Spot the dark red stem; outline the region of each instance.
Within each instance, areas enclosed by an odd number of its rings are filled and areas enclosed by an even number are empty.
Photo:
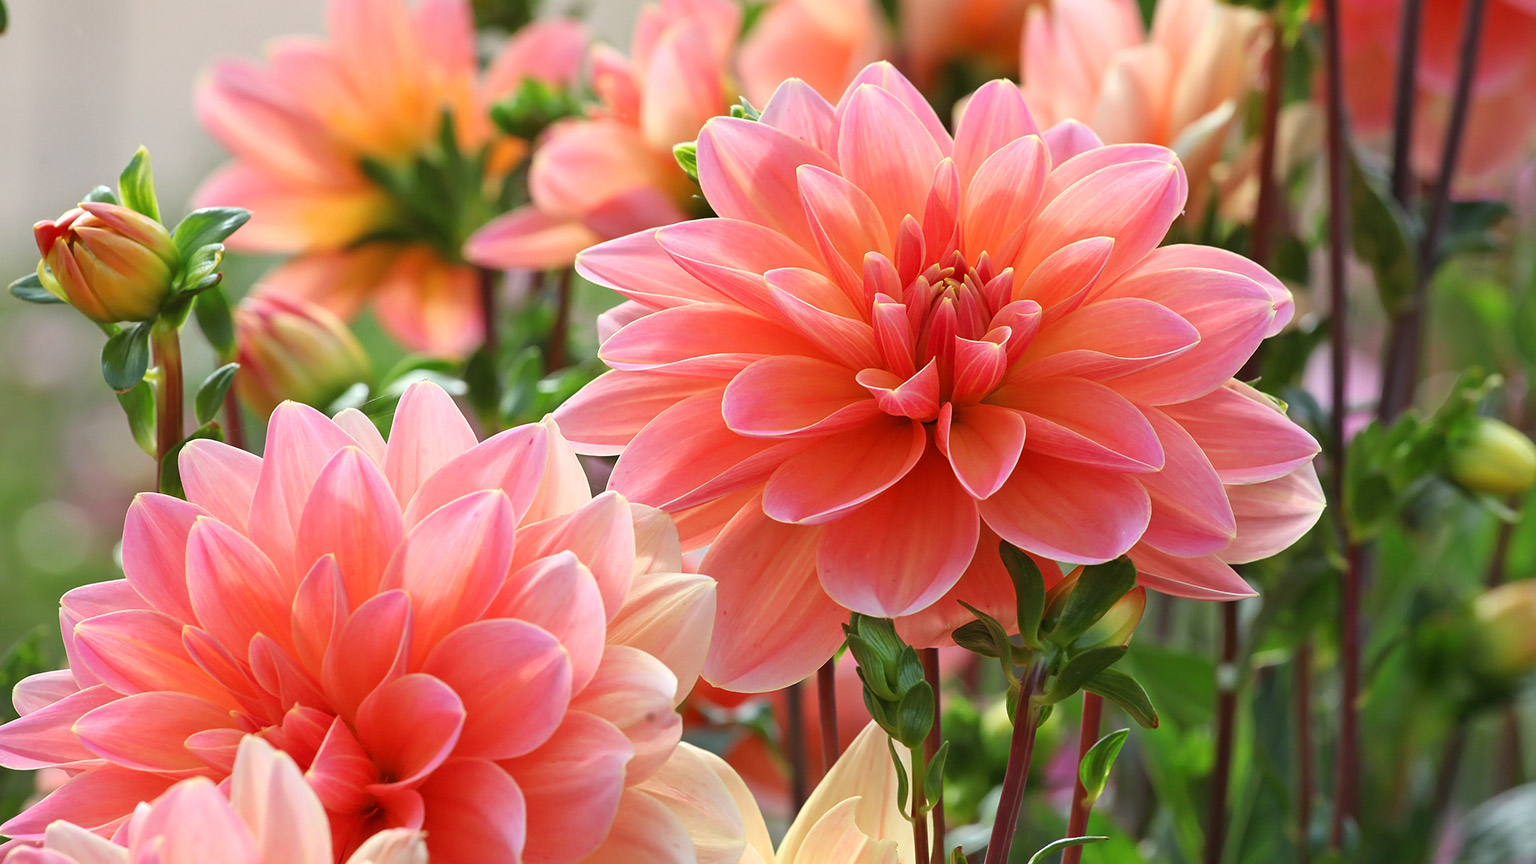
[[[817,672],[818,713],[823,774],[829,772],[841,753],[838,727],[835,658],[828,660]]]
[[[932,689],[934,696],[934,724],[925,743],[925,753],[930,762],[943,742],[942,721],[942,701],[940,681],[940,664],[938,648],[931,648],[920,651],[926,680]],[[946,828],[944,807],[942,795],[932,811],[933,823],[932,864],[942,864],[945,853],[945,838]]]
[[[1101,696],[1084,691],[1083,696],[1083,709],[1081,721],[1078,759],[1079,771],[1075,783],[1067,833],[1067,837],[1086,836],[1088,819],[1093,805],[1087,798],[1087,791],[1081,780],[1081,765],[1087,754],[1098,740],[1101,722],[1103,701]],[[1080,864],[1083,846],[1069,846],[1063,853],[1061,864]]]
[[[1038,711],[1033,699],[1040,685],[1043,671],[1038,665],[1029,669],[1023,680],[1011,739],[1009,756],[997,812],[985,856],[984,864],[1005,864],[1008,860],[1022,806],[1036,734]]]
[[[1234,747],[1237,689],[1237,668],[1239,648],[1239,624],[1237,604],[1233,602],[1220,603],[1222,644],[1217,672],[1216,737],[1206,842],[1203,861],[1207,864],[1217,864],[1221,860],[1227,825],[1227,801]]]
[[[790,769],[790,789],[793,813],[798,813],[808,797],[808,771],[804,735],[804,723],[801,684],[797,683],[786,688],[787,727],[784,731],[784,745]]]

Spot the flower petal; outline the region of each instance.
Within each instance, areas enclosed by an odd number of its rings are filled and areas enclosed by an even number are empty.
[[[571,664],[559,641],[550,633],[528,622],[506,619],[476,621],[451,633],[429,653],[421,671],[448,685],[461,698],[466,717],[455,753],[462,757],[495,760],[524,755],[545,742],[559,724],[571,699],[572,681]]]
[[[992,496],[979,504],[981,517],[1003,538],[1027,551],[1055,560],[1076,563],[1096,563],[1112,559],[1128,551],[1139,539],[1150,521],[1150,499],[1133,475],[1115,473],[1026,451],[1009,480]]]
[[[840,365],[806,357],[784,356],[761,359],[738,374],[726,388],[722,405],[722,414],[729,429],[741,435],[763,438],[823,435],[863,425],[877,416],[879,410],[869,392],[858,384],[852,370]]]
[[[764,486],[763,511],[782,522],[810,524],[828,521],[842,511],[871,499],[901,479],[921,457],[928,439],[923,424],[908,418],[881,416],[860,427],[821,437],[813,445],[783,461]]]
[[[936,430],[936,444],[947,457],[957,479],[972,497],[979,499],[990,497],[1005,483],[1018,461],[1026,442],[1026,422],[1019,412],[997,405],[978,404],[966,406],[947,405],[941,413]]]
[[[523,860],[533,864],[554,864],[582,860],[600,844],[614,818],[625,783],[625,767],[634,751],[627,737],[608,722],[590,714],[574,710],[567,713],[561,726],[544,745],[526,756],[502,763],[524,790],[528,822],[542,827],[528,837]]]

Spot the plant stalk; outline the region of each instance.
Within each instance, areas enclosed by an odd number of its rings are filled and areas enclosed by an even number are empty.
[[[1305,638],[1297,647],[1293,662],[1293,688],[1297,740],[1296,745],[1297,775],[1296,808],[1298,861],[1304,864],[1310,860],[1310,844],[1314,782],[1313,775],[1313,748],[1311,730],[1311,673],[1313,649],[1311,638]]]
[[[823,774],[829,772],[841,753],[837,712],[836,674],[835,669],[836,658],[831,658],[817,672],[818,713]]]
[[[574,270],[567,268],[559,272],[555,277],[554,287],[555,297],[555,318],[549,335],[545,353],[546,372],[553,372],[564,368],[570,364],[569,349],[569,325],[572,301],[572,281]]]
[[[934,724],[926,740],[924,751],[926,759],[931,760],[943,742],[942,721],[942,699],[940,681],[940,663],[938,649],[930,647],[919,652],[923,664],[925,679],[932,689],[934,700]],[[932,812],[933,821],[932,864],[943,864],[945,852],[945,838],[946,828],[944,806],[942,796],[935,802]]]
[[[1227,801],[1233,757],[1235,730],[1237,690],[1237,668],[1239,648],[1239,621],[1236,601],[1220,603],[1222,642],[1217,670],[1216,737],[1208,822],[1203,860],[1208,864],[1217,864],[1221,861],[1227,826]]]
[[[1252,259],[1261,266],[1268,267],[1272,254],[1275,221],[1277,216],[1277,193],[1279,184],[1276,172],[1279,115],[1283,100],[1286,53],[1283,26],[1278,14],[1272,14],[1270,22],[1271,36],[1267,68],[1259,170],[1259,184],[1250,250]]]
[[[808,797],[808,768],[804,737],[804,723],[801,684],[797,682],[785,689],[788,722],[785,732],[785,748],[790,767],[790,788],[793,813],[799,813]]]
[[[225,421],[224,435],[227,443],[240,449],[246,449],[246,442],[242,411],[235,391],[232,386],[225,394],[223,409]]]
[[[1397,76],[1395,81],[1392,149],[1391,190],[1398,203],[1406,207],[1412,202],[1412,146],[1414,103],[1419,54],[1419,33],[1421,25],[1423,0],[1405,0],[1400,18]]]
[[[1087,823],[1093,804],[1087,797],[1087,791],[1081,780],[1081,764],[1099,738],[1103,703],[1102,696],[1084,691],[1083,696],[1083,708],[1081,721],[1078,760],[1079,770],[1075,781],[1067,837],[1079,837],[1087,835]],[[1080,864],[1083,846],[1070,846],[1063,851],[1061,864]]]
[[[983,864],[1005,864],[1008,860],[1022,806],[1036,734],[1039,712],[1033,698],[1039,689],[1044,669],[1036,663],[1027,671],[1022,682],[1011,741],[1008,761],[996,815]]]
[[[154,323],[151,333],[152,360],[160,375],[155,387],[156,401],[156,444],[157,488],[162,492],[166,491],[160,478],[164,477],[168,460],[174,458],[177,448],[184,439],[184,384],[179,330],[175,327],[161,321]]]
[[[930,844],[928,834],[928,820],[926,810],[925,790],[927,767],[927,760],[923,746],[910,748],[911,783],[910,820],[912,824],[915,860],[920,862],[926,859]]]

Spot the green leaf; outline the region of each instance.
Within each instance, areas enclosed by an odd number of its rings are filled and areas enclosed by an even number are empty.
[[[200,423],[208,423],[216,418],[239,367],[238,363],[231,362],[216,369],[202,382],[197,392],[194,403],[196,417]]]
[[[1394,314],[1400,313],[1413,295],[1418,274],[1419,259],[1414,228],[1408,215],[1386,189],[1386,181],[1366,171],[1355,153],[1350,155],[1349,166],[1351,248],[1372,270],[1383,306]]]
[[[153,389],[149,383],[142,380],[128,391],[117,393],[117,399],[127,418],[132,436],[138,446],[148,455],[153,457],[156,451],[155,428],[155,409]]]
[[[191,250],[183,250],[183,265],[176,289],[180,292],[198,292],[206,290],[219,282],[218,269],[224,257],[225,247],[220,243],[210,243]]]
[[[1000,545],[1000,557],[1014,585],[1016,597],[1016,614],[1021,636],[1025,644],[1030,647],[1038,647],[1038,634],[1044,607],[1046,593],[1043,576],[1037,564],[1026,553],[1004,540]]]
[[[83,202],[120,204],[116,191],[105,185],[101,185],[94,188],[83,197]]]
[[[1156,728],[1159,724],[1157,713],[1145,691],[1139,683],[1128,675],[1112,669],[1105,669],[1084,685],[1084,689],[1110,700],[1116,704],[1140,725],[1146,728]]]
[[[33,304],[61,304],[65,301],[50,292],[44,287],[38,274],[34,272],[18,279],[9,284],[8,290],[16,298]]]
[[[924,793],[927,806],[931,809],[942,800],[944,784],[944,769],[949,750],[950,742],[946,739],[934,754],[928,764],[924,784]]]
[[[698,181],[698,161],[697,142],[690,141],[677,144],[673,146],[673,156],[679,166],[690,179],[696,182]]]
[[[1005,629],[995,618],[963,601],[957,601],[977,618],[960,629],[978,624],[985,632],[990,653],[976,651],[984,656],[997,658],[1011,663],[1012,651],[1012,644]]]
[[[861,637],[850,632],[846,637],[848,647],[855,660],[860,677],[864,681],[867,696],[872,696],[881,700],[893,702],[899,698],[899,694],[892,686],[886,675],[886,663],[869,643]]]
[[[738,104],[730,106],[730,116],[739,119],[746,119],[754,121],[760,120],[761,112],[755,107],[744,97],[740,97]]]
[[[893,665],[900,657],[905,644],[896,633],[894,624],[891,620],[853,613],[852,618],[852,625],[857,633],[886,665]]]
[[[956,845],[952,850],[947,860],[947,864],[970,864],[961,847]]]
[[[1450,201],[1440,248],[1436,251],[1440,256],[1451,257],[1463,254],[1496,251],[1500,244],[1494,231],[1511,213],[1510,207],[1503,202],[1495,200]]]
[[[190,435],[177,444],[166,456],[160,467],[159,493],[185,499],[185,493],[179,473],[179,454],[186,444],[192,440],[205,439],[224,441],[222,429],[217,422],[208,422],[200,426]]]
[[[1047,704],[1057,703],[1078,692],[1086,683],[1124,657],[1129,650],[1127,646],[1102,646],[1089,649],[1073,656],[1060,671],[1043,701]]]
[[[957,645],[982,656],[990,658],[996,658],[1000,656],[992,630],[986,622],[979,620],[973,620],[952,631],[952,637]]]
[[[1096,835],[1058,839],[1043,847],[1030,858],[1028,864],[1041,864],[1051,854],[1070,847],[1087,845],[1108,840],[1108,836],[1100,836]]]
[[[1106,786],[1111,769],[1129,735],[1129,729],[1120,729],[1105,736],[1093,745],[1080,762],[1079,771],[1079,778],[1087,794],[1089,803],[1096,801],[1102,794]]]
[[[3,0],[0,0],[0,34],[3,34],[8,28],[8,13],[4,4]]]
[[[171,235],[184,258],[210,244],[220,244],[248,221],[251,216],[250,211],[231,207],[213,207],[194,210],[178,223]]]
[[[150,356],[149,341],[152,322],[140,322],[111,336],[102,350],[101,361],[103,376],[108,386],[120,393],[132,389],[142,381],[148,369]]]
[[[145,147],[140,146],[121,173],[119,180],[119,193],[124,205],[150,218],[158,221],[160,216],[148,151]]]
[[[920,746],[933,727],[935,710],[933,688],[925,681],[921,681],[903,694],[898,705],[895,720],[896,729],[893,737],[909,748]]]
[[[1049,640],[1061,646],[1068,646],[1097,622],[1115,603],[1135,586],[1136,568],[1129,558],[1123,556],[1111,561],[1085,567],[1055,622],[1047,622]]]
[[[893,740],[888,737],[887,742],[889,752],[898,776],[898,784],[897,797],[898,809],[905,816],[907,809],[909,782],[906,768],[897,751]]]
[[[196,297],[193,309],[199,328],[220,358],[228,359],[234,356],[236,349],[234,328],[231,311],[226,294],[222,289],[206,290]]]

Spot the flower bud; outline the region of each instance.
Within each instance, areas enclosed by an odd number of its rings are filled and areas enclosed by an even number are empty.
[[[1450,478],[1469,491],[1501,496],[1522,494],[1536,484],[1536,443],[1514,427],[1491,417],[1478,417],[1452,437],[1449,445],[1448,470]]]
[[[242,300],[234,314],[240,366],[236,379],[236,393],[249,409],[265,416],[286,399],[324,407],[355,384],[369,377],[371,370],[370,360],[359,342],[341,320],[323,308],[293,297],[271,293],[257,293]]]
[[[1144,588],[1135,587],[1121,597],[1100,618],[1073,642],[1081,648],[1128,645],[1145,611],[1146,593]],[[1083,567],[1078,567],[1048,591],[1046,595],[1044,621],[1054,621],[1059,619],[1083,572]]]
[[[1474,662],[1481,673],[1493,678],[1511,680],[1536,670],[1536,580],[1521,580],[1490,589],[1473,600],[1472,612],[1476,627],[1476,651]]]
[[[170,233],[158,221],[121,205],[102,202],[86,202],[53,221],[38,222],[33,233],[42,259],[37,270],[45,288],[93,320],[102,323],[154,319],[171,288],[179,254]]]

